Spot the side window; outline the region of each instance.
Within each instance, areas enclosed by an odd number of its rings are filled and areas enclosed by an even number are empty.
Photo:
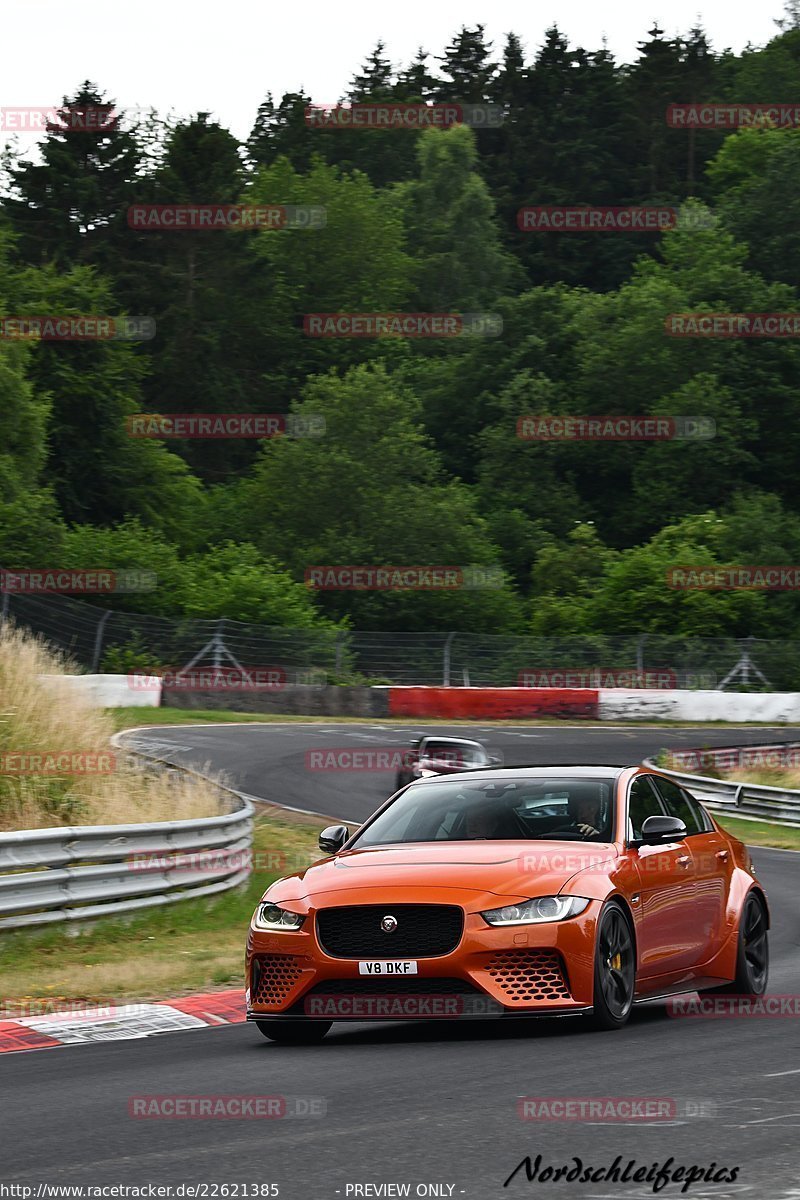
[[[633,840],[639,840],[642,835],[642,825],[649,816],[665,816],[665,810],[663,804],[651,785],[651,776],[641,775],[636,778],[631,786],[629,794],[629,837]]]
[[[657,788],[664,799],[668,814],[682,820],[686,826],[687,835],[702,833],[707,831],[706,822],[702,811],[697,803],[673,781],[663,778],[656,778],[655,783]]]

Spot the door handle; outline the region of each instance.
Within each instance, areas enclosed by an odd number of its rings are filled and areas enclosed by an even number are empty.
[[[690,857],[687,855],[682,855],[677,858],[677,863],[686,868],[688,868],[690,861]]]
[[[729,852],[726,850],[721,850],[716,852],[716,858],[723,862],[727,861],[729,857]]]

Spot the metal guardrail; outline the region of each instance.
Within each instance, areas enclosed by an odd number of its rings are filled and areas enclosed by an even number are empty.
[[[233,798],[233,811],[212,817],[145,824],[60,827],[0,834],[0,930],[100,917],[222,892],[244,882],[250,874],[254,806],[244,795],[220,784],[219,789]],[[197,772],[130,750],[153,767],[200,777]]]
[[[650,760],[645,760],[643,765],[673,779],[704,804],[713,809],[793,827],[800,827],[800,791],[771,786],[724,780],[669,770]],[[760,747],[765,750],[780,748],[775,745]],[[742,747],[742,753],[750,748]]]

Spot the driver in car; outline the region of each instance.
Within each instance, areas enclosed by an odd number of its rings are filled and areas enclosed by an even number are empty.
[[[576,831],[584,838],[600,837],[600,829],[603,823],[600,814],[600,807],[598,798],[583,794],[575,796],[571,796],[569,802],[569,820],[551,832],[555,836],[560,833],[568,833]]]
[[[496,808],[491,808],[480,803],[467,811],[465,822],[465,834],[468,839],[478,839],[493,838],[497,833],[499,825],[499,814]]]

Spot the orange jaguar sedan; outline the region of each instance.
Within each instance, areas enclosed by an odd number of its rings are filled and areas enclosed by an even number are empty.
[[[326,858],[271,885],[258,904],[250,926],[246,956],[248,1016],[270,1040],[295,1043],[320,1040],[336,1020],[586,1015],[602,1030],[622,1027],[636,1003],[706,989],[752,996],[765,992],[768,972],[768,906],[745,845],[723,830],[696,800],[667,776],[639,767],[580,766],[494,769],[414,782],[395,794],[351,836],[345,825],[329,827],[319,836]]]

